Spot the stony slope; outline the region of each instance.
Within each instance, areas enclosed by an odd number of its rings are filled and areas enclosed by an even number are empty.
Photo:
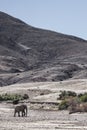
[[[0,86],[8,85],[9,84],[25,82],[36,81],[56,81],[65,80],[71,78],[86,78],[87,72],[87,41],[77,37],[73,36],[66,35],[47,30],[39,29],[31,26],[25,23],[20,20],[8,15],[8,14],[1,12],[0,13]]]

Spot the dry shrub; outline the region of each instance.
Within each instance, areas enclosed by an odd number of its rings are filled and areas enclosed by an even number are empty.
[[[40,95],[44,95],[43,91],[41,94],[40,92]]]
[[[76,97],[72,97],[62,100],[60,104],[59,105],[59,110],[65,110],[73,107],[77,107],[75,106],[80,103],[79,99]]]
[[[59,110],[63,110],[68,109],[69,110],[69,114],[77,112],[87,112],[87,93],[77,95],[75,92],[69,91],[61,91],[61,92],[59,96],[60,101],[61,99],[61,103],[59,105]]]
[[[87,112],[87,103],[82,103],[78,104],[76,106],[72,106],[69,111],[69,115],[70,114],[78,112]]]
[[[19,99],[15,99],[14,101],[13,99],[13,104],[15,105],[19,103]]]
[[[28,94],[24,94],[23,97],[23,99],[29,99],[29,98]]]

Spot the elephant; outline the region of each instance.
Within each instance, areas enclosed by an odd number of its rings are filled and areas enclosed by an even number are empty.
[[[14,118],[16,115],[17,112],[19,117],[22,116],[22,117],[27,116],[27,105],[23,105],[25,104],[18,106],[15,107],[14,114]],[[21,111],[21,116],[20,114]]]

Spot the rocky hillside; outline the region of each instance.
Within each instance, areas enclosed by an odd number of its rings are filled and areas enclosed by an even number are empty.
[[[73,36],[66,35],[59,33],[47,30],[39,29],[31,26],[25,23],[18,19],[8,15],[8,14],[1,12],[0,13],[0,86],[2,86],[16,83],[29,82],[34,81],[32,82],[39,81],[58,81],[67,80],[71,78],[86,78],[87,76],[87,41],[77,37]]]

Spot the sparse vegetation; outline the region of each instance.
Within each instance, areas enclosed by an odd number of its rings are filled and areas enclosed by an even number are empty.
[[[62,100],[61,101],[61,103],[59,105],[59,110],[64,110],[69,108],[70,107],[76,109],[74,108],[78,107],[76,106],[84,103],[87,103],[87,93],[77,95],[75,92],[69,91],[61,91],[61,92],[58,99]],[[79,108],[82,109],[84,108],[82,107]],[[86,111],[84,110],[86,109],[82,110],[83,111]],[[77,110],[79,110],[78,108]],[[87,105],[87,104],[86,104],[86,105]],[[80,111],[81,111],[81,110],[80,110]]]
[[[61,92],[59,96],[60,101],[61,100],[71,97],[76,97],[77,95],[75,92],[71,91],[59,91]]]
[[[9,94],[5,93],[5,94],[0,95],[0,101],[8,101],[9,100],[14,101],[19,100],[17,101],[21,100],[24,100],[25,98],[25,93],[24,95],[16,94]],[[27,98],[28,98],[28,97],[27,96]]]

